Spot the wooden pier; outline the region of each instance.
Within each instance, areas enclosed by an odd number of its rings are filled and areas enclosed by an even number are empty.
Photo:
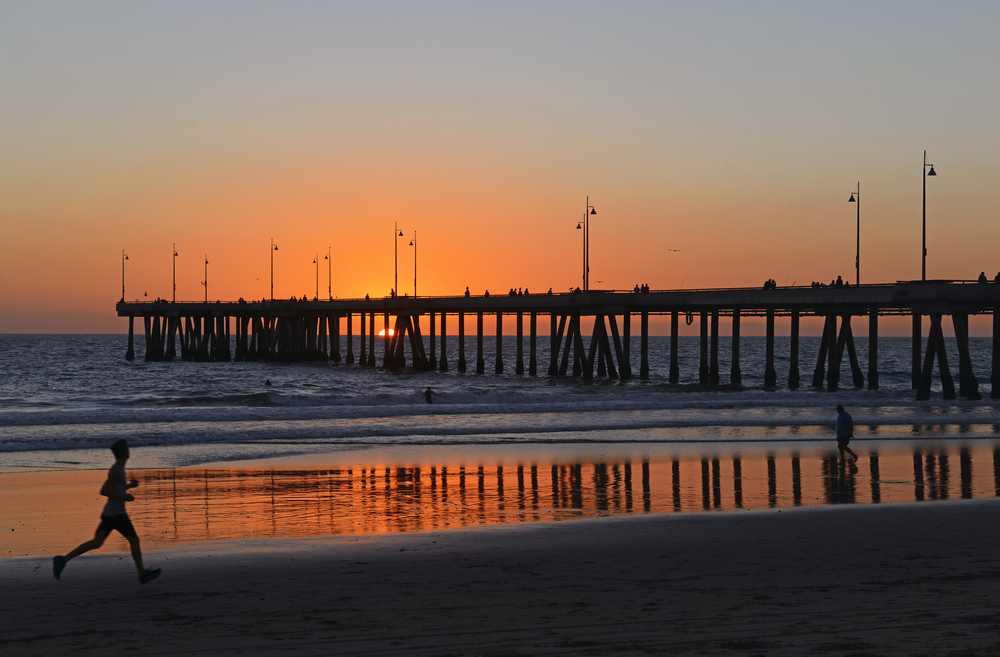
[[[846,351],[853,388],[878,389],[878,316],[892,314],[913,317],[912,384],[918,399],[928,399],[936,361],[945,399],[981,399],[968,344],[968,315],[993,315],[993,347],[990,379],[992,399],[1000,398],[1000,285],[947,281],[920,281],[836,288],[714,289],[639,293],[593,291],[551,295],[394,298],[337,300],[275,300],[252,302],[118,302],[117,314],[130,319],[126,359],[134,359],[134,318],[143,317],[147,362],[180,359],[199,361],[330,361],[396,371],[406,366],[406,347],[409,343],[410,366],[416,371],[448,370],[447,346],[449,315],[458,326],[458,372],[466,372],[465,317],[476,316],[476,374],[484,374],[484,319],[491,314],[495,319],[495,374],[508,371],[503,359],[504,317],[513,318],[516,328],[515,374],[538,375],[537,341],[539,315],[549,317],[550,360],[546,371],[549,376],[632,378],[632,319],[639,322],[639,379],[649,378],[649,315],[671,316],[669,382],[679,382],[678,331],[680,317],[700,323],[699,384],[741,386],[740,319],[745,316],[766,318],[765,388],[779,387],[774,364],[775,317],[790,317],[791,333],[787,388],[800,388],[799,324],[802,316],[823,317],[826,323],[810,384],[831,391],[839,389],[841,364]],[[732,364],[728,382],[723,383],[719,369],[719,316],[732,318]],[[950,315],[959,351],[957,393],[946,354],[942,322]],[[854,339],[853,317],[868,319],[867,378],[862,369]],[[581,319],[594,318],[590,340],[585,345]],[[925,351],[922,347],[921,332],[925,315],[931,324]],[[346,326],[346,354],[341,354],[340,321]],[[527,367],[524,352],[525,318],[528,326]],[[230,350],[235,331],[235,354]],[[356,320],[358,340],[353,339]]]

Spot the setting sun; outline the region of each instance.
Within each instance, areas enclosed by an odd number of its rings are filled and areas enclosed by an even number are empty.
[[[383,338],[386,334],[386,329],[381,330],[378,335]],[[394,334],[394,330],[390,328],[389,330],[388,328],[388,334],[391,338]]]

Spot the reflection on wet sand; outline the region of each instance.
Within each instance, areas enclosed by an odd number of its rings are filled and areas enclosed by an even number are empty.
[[[255,537],[417,532],[491,524],[547,521],[613,514],[693,512],[833,504],[911,502],[1000,495],[1000,449],[987,448],[917,448],[910,452],[863,453],[858,463],[844,465],[829,453],[744,455],[736,454],[597,462],[421,466],[301,470],[156,470],[142,472],[143,510],[137,521],[144,526],[143,536],[153,544]],[[951,462],[960,462],[958,487],[951,476]]]

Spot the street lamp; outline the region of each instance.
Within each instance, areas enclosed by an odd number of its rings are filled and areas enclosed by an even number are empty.
[[[205,255],[204,270],[204,275],[205,277],[202,283],[205,289],[205,302],[208,303],[208,293],[207,295],[208,288],[208,284],[207,267],[209,263],[207,259],[207,254]]]
[[[314,260],[313,262],[316,266],[316,290],[314,299],[318,300],[318,283],[319,271],[318,254],[315,254]]]
[[[584,270],[584,291],[589,291],[589,215],[596,215],[596,211],[593,206],[589,204],[589,195],[586,201],[586,205],[584,227],[584,239],[585,245],[584,249],[585,255]]]
[[[850,197],[849,202],[856,202],[857,218],[856,258],[856,285],[860,285],[860,268],[859,270],[860,253],[860,182],[858,182],[857,189]]]
[[[418,297],[417,296],[417,242],[416,231],[414,231],[414,237],[410,243],[410,246],[414,247],[414,298]]]
[[[923,179],[923,206],[922,229],[922,280],[926,281],[926,257],[927,253],[926,242],[926,176],[937,176],[932,164],[927,162],[926,151],[924,149],[924,160],[922,169]],[[930,170],[926,171],[929,166]]]
[[[328,254],[324,257],[328,262],[328,297],[332,302],[332,254],[331,247],[328,247]]]
[[[278,248],[274,242],[272,237],[271,241],[270,258],[270,300],[274,301],[273,300],[273,252],[278,250]]]
[[[578,222],[576,229],[582,231],[581,235],[582,237],[582,265],[583,269],[582,278],[582,283],[584,290],[586,287],[586,272],[587,268],[586,249],[586,232],[584,229],[584,224],[586,221],[586,213],[584,216],[584,220]]]
[[[399,230],[397,223],[394,221],[394,282],[393,295],[398,297],[398,238],[404,236],[400,228]]]
[[[125,292],[125,263],[129,258],[122,249],[122,302],[124,302]]]
[[[172,302],[176,303],[176,257],[179,255],[176,251],[176,245],[177,244],[173,243],[172,256],[173,274],[172,279],[173,287],[173,291]]]

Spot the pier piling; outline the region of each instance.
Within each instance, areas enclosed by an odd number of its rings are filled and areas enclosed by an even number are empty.
[[[699,316],[700,318],[699,326],[700,330],[700,349],[699,353],[700,357],[699,363],[699,384],[707,386],[710,382],[710,376],[708,360],[708,319],[706,311],[701,311]]]
[[[440,335],[440,349],[441,353],[439,365],[439,371],[445,372],[449,369],[447,357],[447,334],[446,313],[442,312],[440,318],[441,318]]]
[[[719,360],[719,313],[718,309],[713,309],[711,316],[711,349],[709,375],[710,385],[720,385]]]
[[[670,357],[669,380],[670,384],[677,384],[679,381],[679,357],[678,353],[679,343],[678,339],[679,331],[679,315],[678,311],[671,311],[671,318],[670,341]],[[643,353],[645,353],[645,338],[643,338]],[[640,378],[648,378],[648,368],[645,376]],[[642,334],[645,335],[645,330]]]
[[[730,386],[741,386],[742,380],[740,361],[740,308],[734,308],[732,312],[732,332]]]
[[[775,387],[777,383],[777,377],[774,365],[774,343],[775,323],[774,310],[769,308],[766,312],[765,364],[764,387]]]
[[[465,355],[465,330],[464,313],[459,312],[458,315],[458,337],[459,343],[458,372],[463,373],[467,372],[467,365]]]
[[[485,364],[483,352],[483,312],[481,311],[477,313],[477,347],[476,370],[476,374],[485,374]]]
[[[529,326],[529,376],[537,376],[537,313],[533,311],[530,313]]]

